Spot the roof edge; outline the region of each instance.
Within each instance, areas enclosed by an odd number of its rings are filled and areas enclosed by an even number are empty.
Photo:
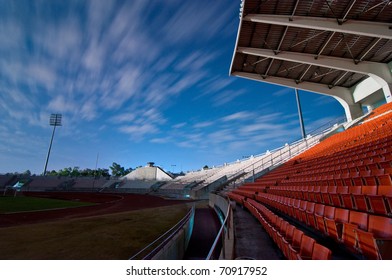
[[[234,51],[233,52],[231,63],[230,65],[229,76],[233,73],[232,69],[234,61],[238,46],[239,38],[242,25],[242,21],[244,12],[245,1],[247,0],[241,0],[240,8],[240,12],[239,23],[237,34]]]

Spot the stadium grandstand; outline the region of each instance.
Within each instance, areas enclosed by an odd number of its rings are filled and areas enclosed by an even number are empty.
[[[252,183],[247,183],[228,193],[228,197],[247,208],[262,224],[288,259],[307,258],[319,258],[316,243],[340,245],[354,257],[361,259],[391,259],[392,231],[392,174],[392,102],[377,109],[360,124],[333,136],[294,158]],[[300,231],[299,235],[308,237],[297,240],[293,240],[294,231]],[[333,251],[324,247],[322,252],[328,252],[326,256],[330,258]],[[309,233],[311,239],[304,233]]]
[[[342,131],[321,139],[320,143],[312,147],[252,182],[248,182],[226,193],[229,198],[253,215],[279,250],[278,258],[289,259],[391,259],[392,231],[392,102],[391,92],[392,78],[392,33],[391,29],[392,13],[392,1],[257,1],[247,0],[241,2],[239,26],[236,45],[230,70],[230,75],[331,96],[337,99],[344,108],[347,121]]]

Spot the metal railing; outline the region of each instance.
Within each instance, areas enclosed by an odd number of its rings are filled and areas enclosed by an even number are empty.
[[[232,204],[228,203],[227,213],[225,218],[223,222],[222,223],[220,230],[219,230],[212,246],[206,258],[206,260],[208,260],[216,259],[217,258],[213,258],[219,254],[221,253],[216,250],[219,249],[218,245],[221,245],[222,250],[224,250],[225,244],[224,245],[225,235],[226,233],[229,234],[229,230],[230,225],[229,223],[231,215],[231,205]],[[219,241],[221,241],[221,244],[219,244]],[[230,238],[229,235],[228,238]]]
[[[133,256],[128,259],[131,260],[150,260],[168,244],[172,239],[190,220],[191,224],[192,222],[191,229],[193,228],[193,222],[195,210],[195,207],[193,206],[182,219],[165,233],[149,244]]]

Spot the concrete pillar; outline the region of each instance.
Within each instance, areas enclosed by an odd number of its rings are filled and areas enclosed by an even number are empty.
[[[363,115],[363,113],[361,105],[357,103],[351,102],[349,102],[340,97],[334,95],[331,97],[333,97],[341,104],[345,111],[345,116],[346,114],[347,121],[351,121]]]
[[[392,93],[391,95],[392,89],[392,83],[389,84],[384,87],[383,88],[385,98],[387,103],[388,103],[392,102]]]

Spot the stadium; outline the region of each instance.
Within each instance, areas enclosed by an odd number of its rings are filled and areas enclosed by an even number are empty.
[[[240,6],[240,20],[230,70],[230,76],[331,96],[339,102],[345,113],[345,120],[310,135],[302,134],[302,139],[258,155],[212,167],[190,172],[176,177],[151,162],[122,177],[112,178],[0,175],[0,259],[61,259],[202,260],[245,260],[392,260],[392,242],[392,1],[299,1],[280,1],[242,0]],[[302,123],[300,105],[298,101],[299,115]]]

